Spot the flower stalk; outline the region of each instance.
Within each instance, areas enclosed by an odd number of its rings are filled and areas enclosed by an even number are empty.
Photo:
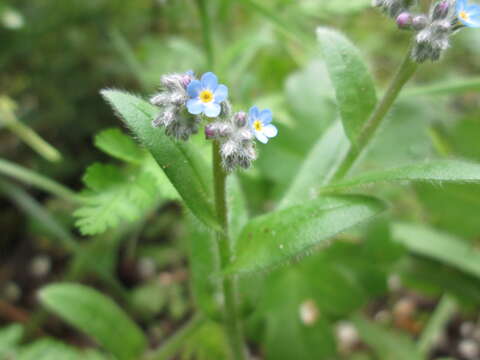
[[[411,60],[410,50],[409,50],[399,69],[388,87],[388,89],[368,120],[359,136],[358,144],[356,146],[352,145],[345,157],[333,175],[330,182],[333,183],[340,180],[345,177],[366,149],[394,103],[398,97],[403,87],[412,77],[415,73],[419,64]]]

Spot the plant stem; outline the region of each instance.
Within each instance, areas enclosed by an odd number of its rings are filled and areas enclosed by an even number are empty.
[[[331,182],[335,182],[345,177],[367,147],[377,131],[388,112],[397,98],[403,87],[414,74],[418,68],[418,64],[414,62],[410,59],[410,50],[409,50],[399,69],[391,82],[386,92],[381,100],[377,105],[374,111],[363,128],[356,146],[352,145],[349,150],[344,159],[336,170],[332,178]]]
[[[167,360],[172,359],[184,343],[186,339],[200,327],[204,323],[205,319],[200,315],[195,315],[190,321],[163,344],[156,350],[151,353],[146,355],[145,360]]]
[[[22,140],[40,155],[49,161],[53,162],[57,162],[61,160],[61,155],[59,151],[44,140],[33,130],[18,120],[14,112],[15,106],[12,100],[6,97],[0,97],[0,117],[3,125]]]
[[[48,178],[29,169],[20,166],[3,159],[0,159],[0,173],[9,177],[23,182],[36,187],[68,201],[77,204],[83,203],[83,198],[79,195],[78,195],[68,188]]]
[[[222,232],[217,232],[217,242],[219,251],[221,267],[223,270],[230,263],[231,255],[231,250],[230,241],[228,233],[228,223],[226,193],[226,179],[227,175],[221,163],[221,158],[219,144],[215,141],[212,147],[214,185],[215,203],[218,219],[222,228]],[[246,359],[246,347],[245,347],[240,323],[237,312],[237,300],[235,278],[227,276],[223,278],[222,283],[224,302],[224,322],[231,347],[234,360],[241,360]]]

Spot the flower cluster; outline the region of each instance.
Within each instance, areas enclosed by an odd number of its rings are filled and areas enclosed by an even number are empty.
[[[468,0],[441,0],[433,2],[427,14],[420,13],[413,10],[418,5],[416,0],[373,0],[373,5],[378,7],[389,16],[395,19],[397,24],[401,29],[410,30],[415,32],[414,45],[412,51],[412,57],[414,61],[421,63],[429,60],[434,61],[439,60],[442,54],[450,45],[450,36],[463,27],[480,27],[480,5],[470,4]]]
[[[267,109],[261,111],[256,105],[250,109],[248,115],[244,112],[232,113],[230,104],[228,100],[228,87],[219,83],[216,75],[210,72],[204,74],[200,79],[196,79],[192,71],[184,74],[172,74],[163,76],[161,80],[164,89],[150,99],[151,103],[161,108],[160,115],[151,123],[155,127],[164,126],[166,134],[177,139],[188,140],[191,135],[197,133],[202,120],[206,120],[205,132],[206,138],[219,142],[223,166],[229,172],[239,167],[249,168],[257,156],[254,139],[266,144],[269,139],[277,135],[277,128],[272,124],[273,116],[271,111]]]

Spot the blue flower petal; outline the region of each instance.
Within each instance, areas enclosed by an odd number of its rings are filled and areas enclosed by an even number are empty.
[[[259,115],[259,119],[262,121],[263,125],[267,125],[271,123],[273,118],[273,114],[272,114],[271,110],[267,109],[263,110],[262,110]]]
[[[214,92],[217,88],[218,84],[218,80],[216,75],[211,72],[207,72],[202,76],[201,81],[203,88],[205,88],[209,89]]]
[[[263,134],[269,138],[273,138],[274,137],[278,134],[278,130],[274,125],[270,124],[265,126],[264,127],[262,130]]]
[[[194,81],[191,81],[187,88],[187,92],[191,99],[192,98],[196,98],[198,97],[201,90],[202,90],[202,86],[201,82],[197,80],[192,80]]]
[[[204,112],[206,116],[212,118],[216,117],[220,114],[221,110],[221,106],[219,104],[213,103],[208,103],[204,105]]]
[[[224,101],[228,98],[228,90],[227,86],[223,85],[219,85],[214,93],[214,102],[218,104]]]
[[[456,4],[456,8],[457,12],[463,11],[466,8],[467,4],[467,0],[457,0]]]
[[[196,99],[191,99],[187,101],[187,108],[189,113],[194,115],[198,115],[202,113],[204,110],[205,106],[200,100]]]
[[[255,131],[254,134],[257,140],[264,144],[268,143],[268,137],[260,131]]]
[[[252,123],[256,120],[258,119],[260,111],[258,107],[256,106],[254,106],[250,108],[249,113],[249,117],[250,123]]]

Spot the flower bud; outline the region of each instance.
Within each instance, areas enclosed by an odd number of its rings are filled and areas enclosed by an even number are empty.
[[[412,26],[415,30],[419,31],[424,29],[428,24],[428,18],[424,15],[418,15],[412,18]]]
[[[432,19],[435,20],[443,19],[448,15],[450,8],[450,4],[448,0],[443,0],[439,2],[438,2],[434,5],[433,6]]]
[[[412,24],[413,18],[411,14],[412,13],[406,12],[401,12],[396,19],[396,22],[399,28],[404,29],[409,29]]]
[[[205,132],[205,138],[208,139],[213,139],[215,137],[216,133],[214,127],[213,128],[212,124],[207,124],[209,125],[206,125],[204,130]]]
[[[239,112],[234,115],[234,121],[237,127],[243,127],[246,125],[247,121],[247,114],[244,112]]]

